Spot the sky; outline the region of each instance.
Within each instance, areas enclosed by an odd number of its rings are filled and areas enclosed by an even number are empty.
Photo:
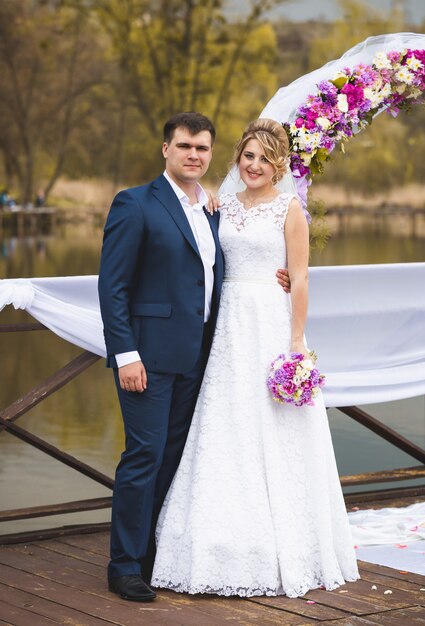
[[[291,21],[306,21],[312,19],[322,19],[332,21],[342,15],[337,0],[289,0],[274,11],[274,14],[281,16]],[[373,9],[386,13],[395,5],[404,6],[408,23],[415,24],[421,23],[425,18],[425,0],[361,0],[362,4],[369,6]],[[250,3],[246,0],[230,0],[228,4],[231,13],[240,14]]]
[[[332,20],[341,15],[337,0],[290,0],[279,8],[279,13],[287,19],[295,21],[304,21],[308,19],[313,19],[322,18],[326,20]],[[408,20],[411,24],[420,23],[425,17],[425,0],[406,0],[403,2],[397,2],[397,0],[363,0],[362,3],[374,9],[379,10],[385,13],[391,9],[395,4],[404,5]]]

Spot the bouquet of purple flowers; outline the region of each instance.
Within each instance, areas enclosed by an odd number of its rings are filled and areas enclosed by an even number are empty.
[[[325,376],[321,374],[318,369],[314,367],[317,357],[314,352],[310,352],[310,358],[306,358],[302,353],[290,353],[290,358],[287,359],[284,354],[279,355],[271,364],[271,370],[267,381],[267,385],[271,392],[275,401],[282,403],[288,403],[297,406],[309,405],[310,406],[314,405],[314,400],[325,381]]]

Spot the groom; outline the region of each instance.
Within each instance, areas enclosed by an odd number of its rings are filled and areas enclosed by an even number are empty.
[[[156,597],[149,585],[155,553],[155,528],[160,509],[181,457],[207,360],[216,320],[223,277],[223,257],[218,238],[219,213],[209,214],[204,208],[208,203],[208,197],[199,182],[211,162],[215,130],[209,119],[199,113],[190,112],[174,115],[164,126],[163,153],[166,171],[151,183],[119,192],[113,201],[105,226],[99,278],[99,294],[107,353],[107,365],[113,368],[125,429],[125,448],[116,471],[112,510],[111,539],[111,558],[108,568],[109,589],[127,600],[150,601]],[[281,273],[279,282],[283,284],[287,280]]]
[[[146,601],[154,599],[155,594],[145,581],[149,581],[154,559],[154,530],[159,511],[180,460],[204,371],[216,318],[223,275],[223,258],[218,239],[219,213],[209,214],[204,208],[208,203],[208,197],[198,182],[207,170],[211,160],[215,130],[209,119],[198,113],[178,113],[165,124],[163,150],[166,166],[164,174],[149,184],[120,192],[113,201],[105,227],[99,278],[99,294],[107,351],[107,365],[113,368],[124,422],[126,445],[117,468],[112,507],[111,552],[108,574],[110,590],[129,600]]]

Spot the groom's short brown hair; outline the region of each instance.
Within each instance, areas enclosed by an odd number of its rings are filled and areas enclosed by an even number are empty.
[[[205,130],[211,133],[211,143],[213,144],[215,139],[216,133],[214,126],[210,120],[201,113],[191,111],[189,112],[182,112],[174,115],[165,123],[163,131],[164,142],[168,144],[172,141],[175,129],[181,127],[187,129],[191,135],[195,135]]]

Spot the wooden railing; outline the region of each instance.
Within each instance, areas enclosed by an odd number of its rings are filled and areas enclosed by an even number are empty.
[[[36,386],[0,412],[0,431],[5,430],[9,433],[98,483],[113,490],[113,479],[16,424],[15,421],[45,399],[60,389],[100,359],[100,357],[92,353],[85,351],[51,376]],[[425,478],[425,450],[412,442],[356,406],[339,407],[340,411],[372,431],[382,438],[420,462],[419,466],[341,477],[341,486],[346,487]],[[70,513],[78,513],[109,508],[111,504],[111,497],[102,497],[64,503],[0,511],[0,522],[12,521]],[[0,535],[0,545],[82,532],[92,532],[109,527],[107,523],[75,525],[37,531]],[[398,488],[368,491],[345,494],[346,503],[375,501],[381,499],[411,497],[425,494],[425,485],[416,487]],[[49,330],[40,323],[27,323],[23,324],[0,324],[0,332],[44,331]]]

